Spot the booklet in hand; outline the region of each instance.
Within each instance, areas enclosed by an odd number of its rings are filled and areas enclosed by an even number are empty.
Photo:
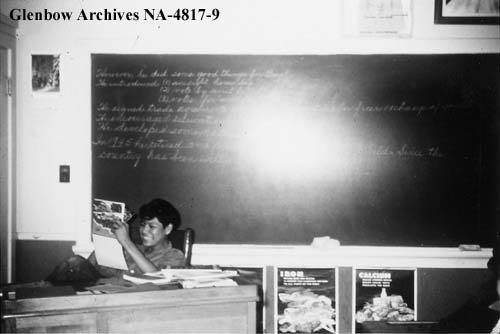
[[[100,265],[118,269],[127,270],[128,268],[124,256],[122,247],[116,238],[113,232],[113,226],[115,222],[123,222],[125,215],[125,203],[99,199],[93,199],[92,222],[92,228],[93,240],[97,262]]]

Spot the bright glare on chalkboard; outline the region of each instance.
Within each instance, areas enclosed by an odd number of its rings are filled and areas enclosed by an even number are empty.
[[[315,119],[307,114],[306,110],[283,104],[261,107],[257,110],[247,112],[244,120],[241,152],[245,152],[244,160],[258,173],[261,178],[286,178],[292,180],[299,180],[324,177],[327,172],[330,176],[341,175],[355,164],[352,153],[352,147],[357,145],[344,136],[341,129],[346,127],[339,120],[335,127],[339,131],[331,131],[332,124],[325,125],[320,119]]]

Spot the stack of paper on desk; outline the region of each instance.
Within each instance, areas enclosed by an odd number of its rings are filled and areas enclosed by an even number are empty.
[[[127,280],[136,284],[139,284],[152,283],[156,285],[168,284],[172,281],[170,278],[166,278],[161,272],[152,273],[140,274],[129,273],[127,274],[123,274],[123,279]]]
[[[229,277],[239,276],[236,271],[232,271],[216,269],[166,269],[162,271],[166,277],[172,277],[173,280],[178,280],[183,288],[217,287],[218,286],[237,286],[236,282]]]
[[[216,269],[164,269],[160,271],[164,277],[169,277],[173,279],[184,280],[211,280],[215,279],[233,277],[238,276],[237,271]]]
[[[185,288],[220,286],[235,286],[238,284],[229,277],[239,276],[236,271],[231,271],[216,269],[165,269],[156,273],[152,273],[140,275],[130,274],[124,274],[123,278],[137,284],[150,283],[158,285],[173,283],[179,283]]]
[[[182,287],[186,289],[194,288],[209,287],[214,287],[233,286],[237,286],[238,284],[233,280],[229,278],[224,278],[222,279],[218,278],[220,279],[208,280],[201,281],[193,280],[186,280],[181,282]]]

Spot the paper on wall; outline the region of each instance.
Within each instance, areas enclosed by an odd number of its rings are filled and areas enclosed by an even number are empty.
[[[363,36],[404,37],[410,37],[412,26],[412,11],[411,0],[350,0],[344,2],[344,31],[346,35]]]

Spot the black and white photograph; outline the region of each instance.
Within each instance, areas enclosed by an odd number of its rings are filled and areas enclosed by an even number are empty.
[[[500,33],[498,0],[318,0],[309,2],[284,0],[0,0],[0,253],[1,333],[35,332],[96,333],[346,333],[500,333]]]
[[[411,36],[413,21],[412,23],[413,13],[412,0],[354,0],[344,2],[344,33],[348,35],[362,37],[387,37],[408,38]]]
[[[435,0],[435,23],[440,24],[487,24],[500,25],[500,0]]]
[[[60,91],[60,55],[32,55],[32,91],[35,93],[56,93]]]

